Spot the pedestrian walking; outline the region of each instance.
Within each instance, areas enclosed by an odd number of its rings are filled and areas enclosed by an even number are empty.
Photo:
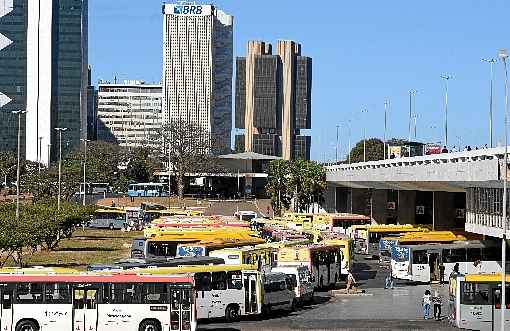
[[[394,283],[391,270],[391,267],[385,267],[386,274],[385,279],[385,284],[384,288],[386,289],[390,288],[393,289],[394,287]]]
[[[354,289],[355,291],[356,287],[355,289],[356,280],[353,275],[351,270],[348,270],[347,283],[346,285],[347,293],[350,293],[350,290]]]
[[[437,321],[439,321],[441,317],[442,299],[441,295],[439,294],[437,290],[434,292],[434,296],[432,298],[432,302],[434,310],[434,319]]]
[[[430,290],[425,290],[425,293],[422,299],[422,303],[423,313],[424,319],[427,320],[429,319],[430,308],[432,300],[432,298]]]

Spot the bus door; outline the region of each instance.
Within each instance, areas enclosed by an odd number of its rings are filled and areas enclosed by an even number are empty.
[[[13,304],[13,287],[3,286],[0,290],[1,300],[1,304],[0,311],[1,315],[0,324],[1,330],[12,330],[12,322],[13,310],[12,312]]]
[[[493,303],[492,305],[493,309],[493,317],[492,315],[493,325],[492,330],[501,330],[501,288],[495,288],[492,293]],[[507,301],[505,312],[505,327],[510,326],[510,310],[509,312],[510,304],[509,305],[510,298],[508,297],[510,294],[510,290],[507,286],[506,295],[506,303]]]
[[[73,289],[73,330],[78,331],[96,331],[97,321],[97,306],[98,288],[78,287]]]
[[[257,283],[257,274],[253,273],[243,273],[243,278],[245,306],[245,314],[255,314],[259,312],[258,302]]]
[[[171,304],[170,305],[170,330],[191,330],[192,310],[192,293],[191,289],[171,288],[170,291]]]
[[[425,250],[412,250],[410,256],[412,260],[412,268],[411,266],[412,273],[411,280],[418,282],[430,282],[430,268],[428,256],[428,252]]]
[[[428,255],[429,268],[430,276],[430,281],[440,281],[439,272],[439,265],[440,263],[439,252],[430,252]]]

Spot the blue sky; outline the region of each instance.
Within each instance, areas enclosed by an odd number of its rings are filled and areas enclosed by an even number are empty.
[[[244,56],[247,41],[254,39],[274,42],[278,39],[292,39],[302,43],[302,54],[313,57],[312,124],[312,158],[318,160],[332,160],[335,156],[336,124],[341,126],[340,138],[341,154],[346,154],[349,120],[353,143],[362,138],[362,129],[365,125],[369,137],[383,137],[384,100],[389,99],[388,136],[408,138],[408,89],[416,89],[415,108],[417,115],[417,140],[436,142],[444,140],[444,84],[439,75],[447,73],[455,77],[450,81],[448,134],[449,145],[482,145],[488,142],[488,123],[490,67],[481,58],[496,57],[498,48],[510,47],[509,1],[501,0],[482,1],[466,0],[439,1],[377,0],[303,2],[286,0],[221,0],[213,3],[234,17],[234,56]],[[161,0],[89,0],[89,62],[93,68],[93,79],[112,80],[114,75],[121,79],[141,79],[147,81],[159,81],[161,76],[162,30]],[[494,113],[494,142],[503,140],[503,73],[501,63],[495,64]],[[367,114],[360,113],[363,108],[368,110]]]

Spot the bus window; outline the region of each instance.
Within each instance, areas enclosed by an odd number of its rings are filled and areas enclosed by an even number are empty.
[[[481,260],[482,255],[481,253],[481,249],[479,248],[470,248],[466,250],[467,254],[467,262],[473,262],[479,260]]]
[[[179,306],[181,302],[181,295],[180,290],[177,289],[173,290],[172,288],[171,293],[171,310],[179,310]]]
[[[489,305],[489,284],[482,284],[476,283],[476,284],[464,282],[461,291],[461,304],[472,305]]]
[[[242,275],[241,271],[231,271],[227,272],[227,283],[228,289],[234,289],[241,290],[243,287],[242,279]]]
[[[2,309],[11,309],[12,307],[12,302],[13,296],[12,298],[13,292],[13,288],[6,285],[3,285],[1,291],[2,299]]]
[[[212,285],[211,283],[212,290],[226,290],[227,288],[227,279],[226,272],[213,272],[212,275]]]
[[[206,272],[207,273],[196,273],[194,277],[195,277],[195,282],[196,290],[199,291],[210,291],[211,289],[211,274]]]
[[[487,248],[482,248],[482,259],[480,260],[487,261],[497,261],[501,260],[501,249],[497,247],[485,247]]]
[[[450,261],[448,262],[462,262],[466,261],[466,249],[460,248],[462,249],[454,249],[450,250]]]
[[[69,284],[60,283],[58,284],[46,284],[45,289],[45,303],[50,304],[71,304],[71,294]]]
[[[41,283],[21,283],[17,285],[16,293],[17,299],[17,303],[30,304],[43,304],[43,289]]]
[[[140,292],[138,288],[138,284],[124,284],[116,283],[111,285],[110,303],[117,304],[134,304],[140,302]]]
[[[142,285],[142,303],[149,304],[164,304],[168,303],[168,293],[167,286],[162,283],[146,283]]]
[[[413,251],[413,259],[412,263],[415,264],[427,264],[428,262],[427,251],[421,250],[415,250],[417,251]]]

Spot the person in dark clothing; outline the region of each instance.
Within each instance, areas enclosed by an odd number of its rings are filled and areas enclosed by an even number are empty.
[[[436,290],[433,297],[432,298],[432,302],[434,310],[434,319],[438,321],[439,321],[441,317],[442,299],[437,290]]]
[[[448,153],[448,150],[445,145],[441,151],[441,153]]]

